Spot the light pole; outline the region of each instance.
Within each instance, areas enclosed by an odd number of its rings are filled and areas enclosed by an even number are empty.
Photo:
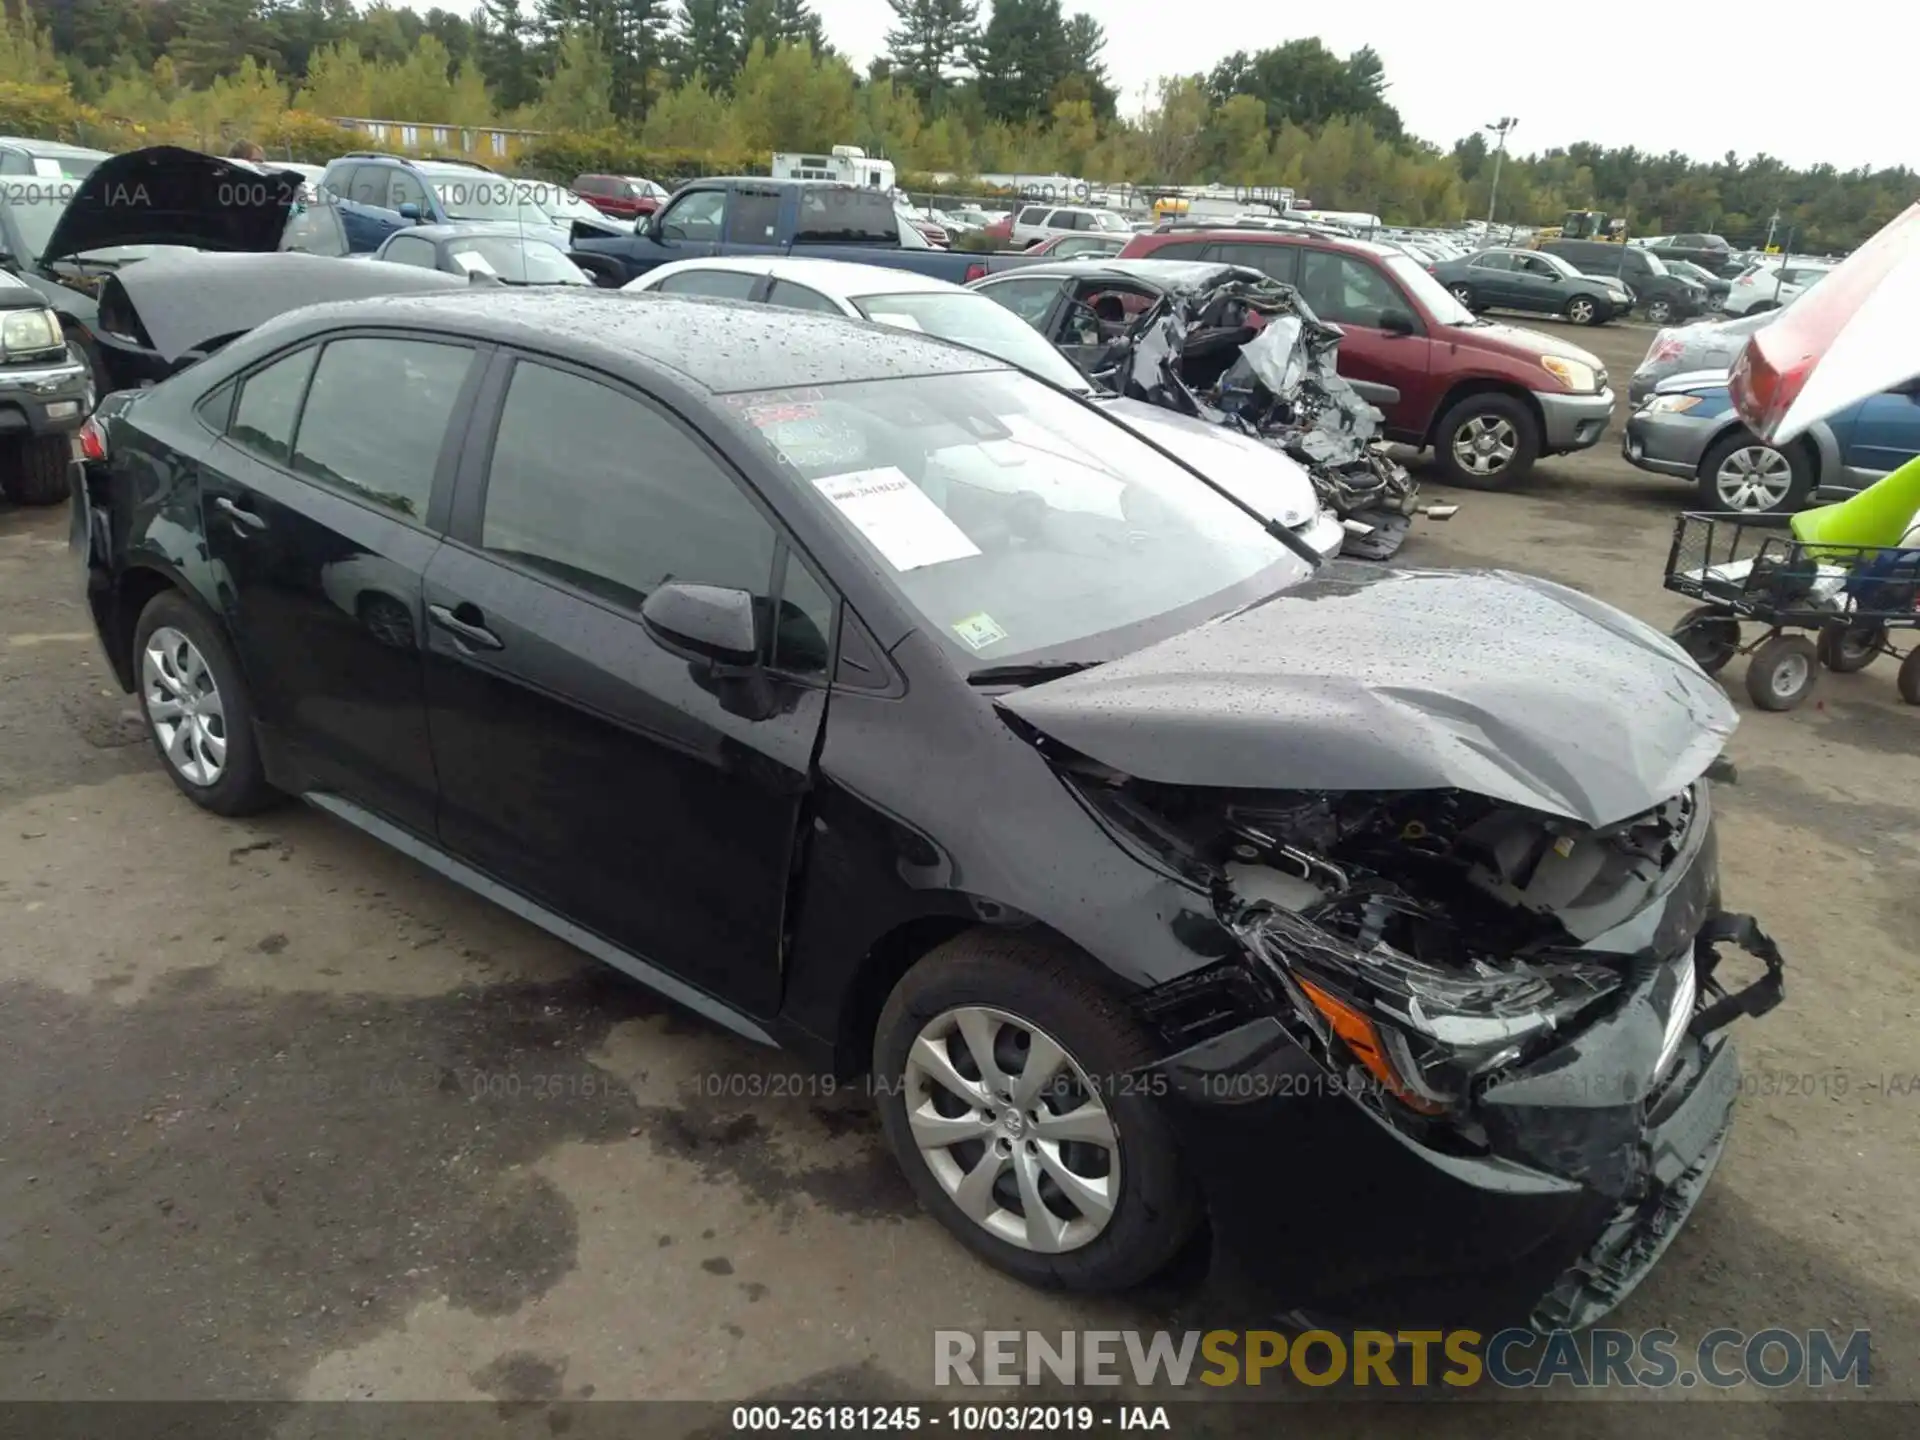
[[[1482,128],[1496,134],[1498,138],[1494,159],[1487,224],[1490,230],[1493,224],[1497,201],[1498,183],[1507,135],[1518,123],[1517,118],[1508,116]]]

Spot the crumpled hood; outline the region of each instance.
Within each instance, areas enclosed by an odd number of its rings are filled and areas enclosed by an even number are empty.
[[[301,194],[304,176],[173,146],[154,146],[104,159],[80,182],[39,257],[43,263],[106,248],[133,245],[169,245],[216,251],[275,251],[280,243],[290,210]]]
[[[1601,827],[1630,818],[1668,799],[1704,773],[1738,722],[1725,694],[1671,640],[1614,608],[1547,580],[1501,571],[1395,571],[1337,561],[1283,594],[1096,668],[1004,696],[998,703],[1046,735],[1142,781],[1206,787],[1348,791],[1455,788]]]
[[[1222,426],[1120,395],[1101,399],[1099,408],[1123,425],[1187,463],[1265,517],[1292,528],[1309,521],[1319,510],[1319,500],[1311,479],[1303,467],[1276,448]]]

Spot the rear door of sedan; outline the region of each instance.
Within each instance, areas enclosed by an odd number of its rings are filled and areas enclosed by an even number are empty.
[[[426,574],[427,696],[441,799],[438,833],[446,850],[631,956],[751,1015],[769,1015],[778,1005],[782,925],[799,824],[824,715],[837,605],[822,576],[689,416],[622,380],[551,358],[501,351],[464,452],[448,540]],[[767,624],[763,662],[779,704],[773,713],[745,712],[701,665],[666,650],[641,622],[641,603],[666,580],[748,590]]]
[[[253,367],[201,404],[201,417],[222,434],[202,465],[203,530],[264,737],[316,789],[340,794],[424,837],[432,836],[436,812],[435,775],[428,743],[421,652],[425,628],[421,586],[451,499],[453,468],[484,365],[482,347],[436,335],[373,331],[339,333],[298,345]]]

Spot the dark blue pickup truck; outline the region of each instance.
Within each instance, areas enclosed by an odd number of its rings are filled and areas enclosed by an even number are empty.
[[[962,285],[987,273],[988,263],[983,255],[933,249],[898,215],[888,192],[831,182],[748,178],[706,178],[688,183],[631,234],[609,236],[576,234],[570,254],[600,285],[620,286],[668,262],[721,255],[777,254],[837,259],[904,269]]]

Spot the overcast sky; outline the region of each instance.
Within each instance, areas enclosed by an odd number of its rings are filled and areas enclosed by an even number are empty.
[[[1564,0],[1478,6],[1459,0],[1352,0],[1323,6],[1274,4],[1272,0],[1086,0],[1062,0],[1067,13],[1083,8],[1105,26],[1109,72],[1133,110],[1141,87],[1163,74],[1208,71],[1223,55],[1314,35],[1340,56],[1369,44],[1383,56],[1392,101],[1413,133],[1444,146],[1505,114],[1520,118],[1510,144],[1522,154],[1582,140],[1706,158],[1765,151],[1797,168],[1828,161],[1839,167],[1907,165],[1920,170],[1920,126],[1913,122],[1914,60],[1898,7],[1834,0],[1812,7],[1759,0],[1726,10],[1667,11],[1630,5],[1565,7]],[[812,0],[831,42],[861,65],[881,50],[893,17],[886,0]]]

